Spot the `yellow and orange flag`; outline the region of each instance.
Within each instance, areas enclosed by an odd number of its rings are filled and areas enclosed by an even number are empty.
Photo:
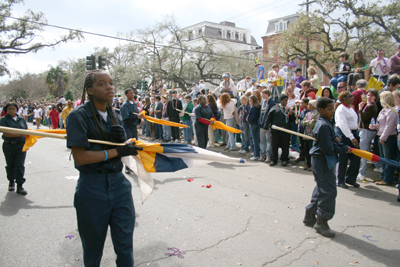
[[[175,127],[188,128],[188,126],[183,124],[178,123],[164,120],[155,118],[145,115],[145,111],[143,111],[139,114],[143,114],[146,120],[152,123],[164,125]]]
[[[213,118],[212,118],[209,120],[214,122],[214,124],[210,124],[213,130],[218,129],[224,130],[233,133],[242,133],[242,131],[232,127],[230,127],[219,121],[217,121]]]
[[[22,150],[24,152],[26,151],[36,143],[38,138],[44,138],[42,137],[30,135],[26,135],[26,140]],[[37,130],[27,129],[34,132],[43,132],[57,134],[62,134],[66,135],[66,130],[64,129],[39,129]]]

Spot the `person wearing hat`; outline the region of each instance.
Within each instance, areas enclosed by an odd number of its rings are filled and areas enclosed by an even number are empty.
[[[295,77],[294,71],[295,67],[299,66],[293,61],[290,61],[290,62],[286,64],[286,66],[282,68],[285,72],[287,76],[287,83],[290,80],[294,79]]]
[[[230,73],[227,72],[222,75],[223,80],[220,84],[219,89],[220,87],[220,92],[222,95],[222,90],[226,90],[227,93],[232,97],[237,97],[238,95],[238,90],[231,77]]]
[[[254,77],[252,80],[251,78],[251,87],[249,89],[248,88],[246,92],[251,92],[251,93],[255,90],[257,89],[257,81]]]
[[[301,123],[301,125],[306,128],[304,128],[304,134],[308,136],[313,137],[312,132],[318,119],[319,114],[317,109],[317,100],[310,100],[307,108],[309,111],[305,116]],[[305,163],[304,170],[311,171],[312,171],[311,164],[311,156],[309,152],[312,147],[313,143],[313,141],[308,139],[303,139],[303,142],[305,154]]]
[[[176,109],[182,110],[183,106],[181,101],[177,99],[177,92],[178,91],[175,90],[171,91],[172,95],[172,99],[168,101],[166,113],[167,119],[167,120],[178,123],[180,122],[179,111]],[[176,143],[180,143],[179,128],[177,127],[171,127],[172,136],[172,140],[176,141],[174,142]]]
[[[257,82],[259,82],[259,81],[264,79],[265,70],[264,66],[261,65],[258,61],[258,59],[255,65],[256,68],[258,69],[257,74]]]
[[[296,87],[300,89],[302,88],[301,83],[307,79],[302,75],[302,70],[301,68],[297,68],[295,72],[295,76],[296,76],[294,79],[296,83]]]

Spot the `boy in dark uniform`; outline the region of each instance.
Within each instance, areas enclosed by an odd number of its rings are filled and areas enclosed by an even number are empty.
[[[22,151],[25,141],[25,136],[19,134],[7,133],[3,132],[2,138],[4,139],[3,146],[3,151],[5,158],[7,166],[6,167],[7,178],[9,181],[9,186],[8,191],[15,191],[15,181],[17,184],[17,194],[26,195],[27,191],[22,186],[25,181],[24,174],[25,169],[24,164],[26,156],[26,152]],[[7,103],[3,110],[6,114],[0,121],[0,126],[16,128],[25,130],[28,129],[25,119],[17,114],[18,109],[18,105],[15,103]]]
[[[133,89],[130,88],[125,90],[125,96],[127,97],[127,101],[124,102],[120,110],[123,123],[123,127],[127,136],[127,139],[133,138],[137,140],[138,139],[137,126],[139,123],[140,125],[140,119],[144,117],[145,116],[141,115],[138,116],[139,112],[136,102],[134,100],[134,94]],[[137,114],[132,114],[135,113]]]
[[[341,142],[340,138],[335,136],[335,132],[331,123],[334,113],[334,104],[332,100],[322,96],[317,103],[317,108],[320,115],[312,132],[313,136],[316,138],[310,151],[312,157],[311,161],[312,169],[316,184],[312,195],[311,202],[306,208],[306,213],[303,222],[305,226],[314,227],[318,233],[326,237],[335,237],[335,232],[329,228],[327,221],[333,218],[335,211],[335,200],[337,193],[335,167],[338,160],[337,153],[342,153],[349,152],[349,147],[338,143]]]
[[[178,91],[174,90],[170,93],[172,93],[172,99],[168,101],[167,105],[166,116],[169,121],[179,123],[180,121],[179,113],[181,112],[176,109],[182,110],[183,106],[181,101],[177,99],[177,92]],[[179,128],[177,127],[171,127],[172,135],[172,140],[176,143],[180,143]]]
[[[195,115],[196,120],[194,124],[196,135],[197,135],[198,145],[201,148],[206,149],[207,145],[208,137],[208,125],[213,124],[215,123],[211,121],[208,121],[215,116],[214,115],[212,111],[210,106],[207,105],[207,100],[205,96],[201,95],[198,99],[199,103],[195,108],[193,111]]]
[[[273,129],[271,129],[272,124],[273,125],[287,129],[291,130],[291,122],[295,120],[293,109],[286,108],[288,97],[286,94],[282,94],[279,99],[280,100],[280,104],[274,106],[269,112],[266,120],[264,126],[264,131],[266,135],[270,129],[271,131],[271,139],[272,153],[270,166],[276,166],[278,159],[278,150],[280,146],[282,150],[281,158],[282,166],[287,166],[289,162],[289,156],[290,134],[288,133]]]

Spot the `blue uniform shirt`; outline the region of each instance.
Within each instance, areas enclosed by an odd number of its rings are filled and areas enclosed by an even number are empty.
[[[24,118],[18,115],[16,115],[17,117],[16,122],[10,115],[6,114],[0,121],[0,126],[15,128],[22,129],[28,129],[26,122]],[[5,137],[3,133],[3,137],[2,138],[7,141],[14,142],[25,142],[25,136],[15,137]]]
[[[95,115],[101,123],[103,129],[107,136],[107,141],[112,139],[110,131],[112,125],[110,115],[107,116],[107,123],[94,107],[95,114],[93,114],[90,102],[84,104],[79,106],[72,111],[67,118],[67,148],[76,147],[83,147],[90,151],[101,151],[115,148],[112,146],[107,146],[93,143],[89,143],[88,139],[104,140],[101,128],[100,128],[98,124],[96,128]],[[96,163],[83,165],[79,166],[75,165],[75,168],[84,173],[103,173],[120,172],[124,166],[122,165],[121,158],[117,157],[108,160]]]
[[[128,99],[127,101],[125,101],[120,110],[123,122],[123,123],[137,125],[141,122],[140,121],[137,116],[137,115],[136,115],[132,113],[137,113],[138,115],[139,112],[137,105],[135,102],[132,104],[131,104]]]

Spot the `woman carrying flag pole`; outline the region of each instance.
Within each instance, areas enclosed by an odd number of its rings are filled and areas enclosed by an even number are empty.
[[[82,242],[85,266],[100,266],[101,259],[108,228],[110,226],[114,249],[117,255],[116,266],[134,266],[133,253],[133,233],[135,221],[135,214],[130,183],[122,173],[123,165],[121,161],[121,157],[138,154],[137,149],[134,143],[116,147],[93,143],[89,143],[89,139],[95,139],[123,143],[126,139],[125,130],[119,125],[111,105],[114,93],[113,81],[110,75],[103,70],[93,70],[86,75],[82,97],[84,103],[87,94],[89,101],[73,110],[67,118],[67,146],[72,149],[75,164],[75,168],[79,170],[79,175],[74,200],[77,216],[79,233]]]

